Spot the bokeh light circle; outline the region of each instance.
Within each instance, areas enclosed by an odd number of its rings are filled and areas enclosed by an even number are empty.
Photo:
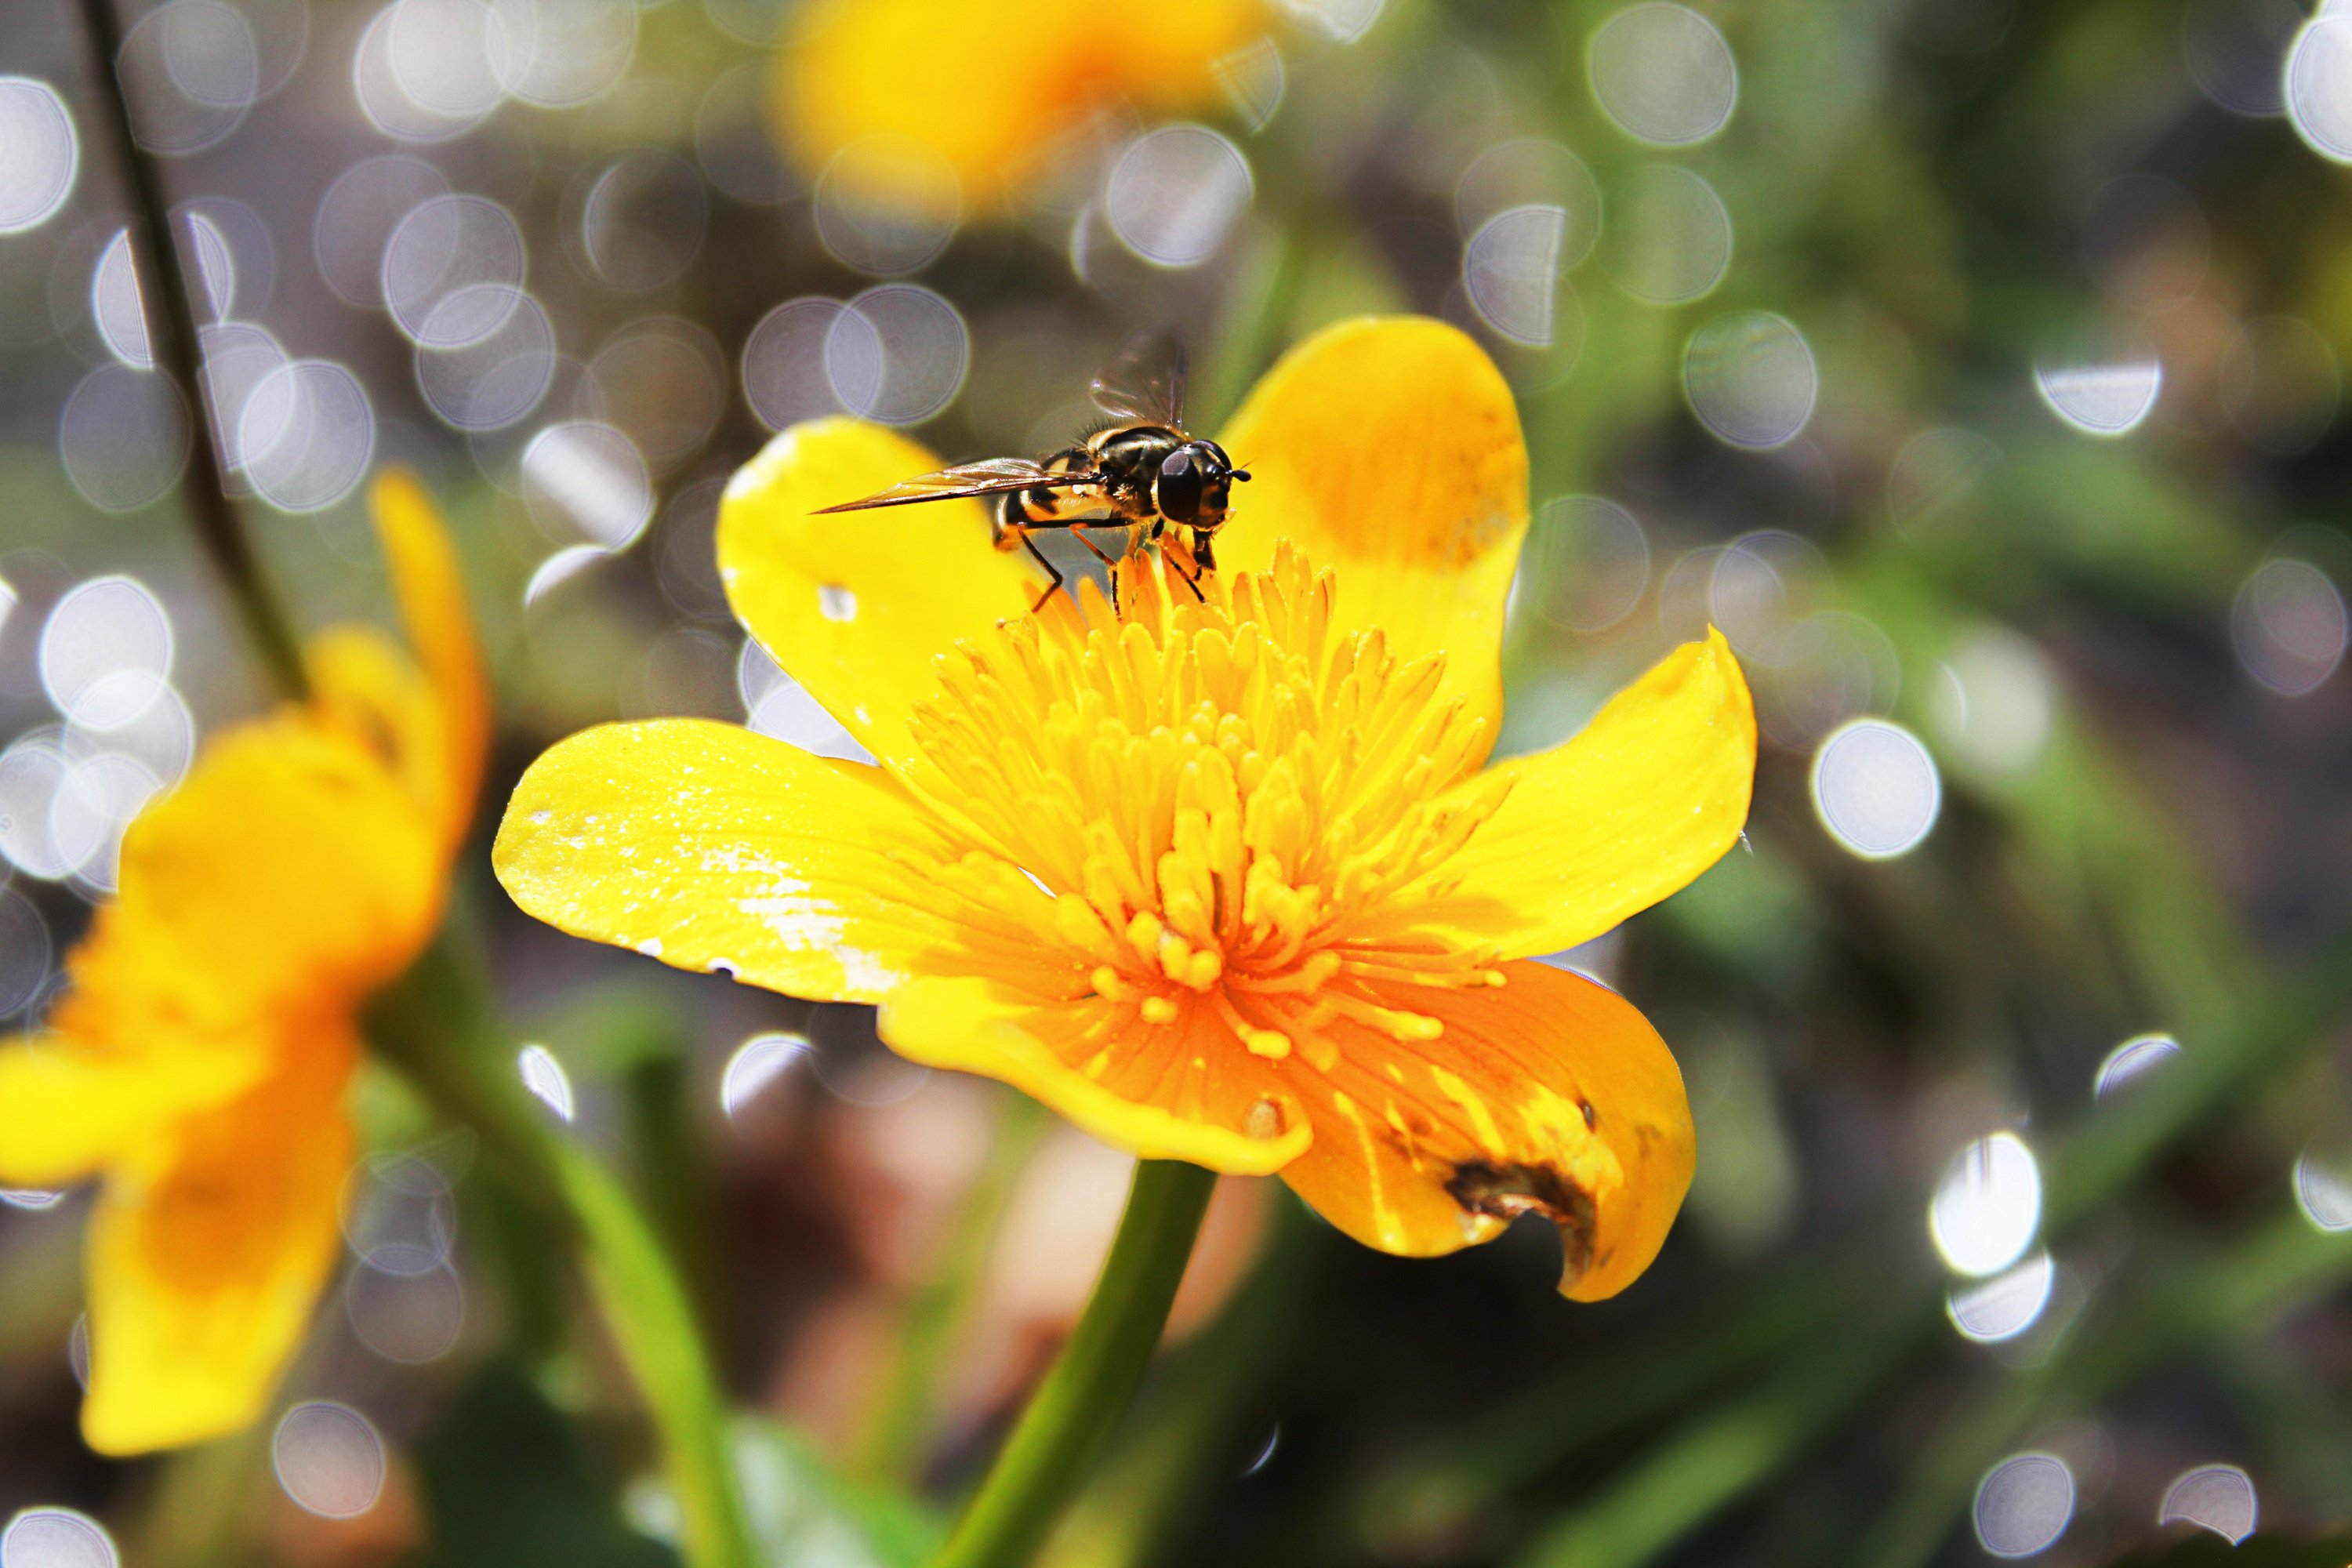
[[[2037,1233],[2042,1211],[2042,1184],[2038,1160],[2016,1134],[2001,1131],[1970,1143],[1951,1159],[1939,1180],[1929,1208],[1929,1236],[1948,1268],[1963,1275],[1980,1279],[2005,1270],[2023,1256]]]
[[[1685,393],[1694,413],[1711,433],[1730,445],[1751,448],[1772,448],[1787,445],[1802,431],[1812,412],[1819,391],[1818,370],[1811,350],[1801,331],[1783,317],[1762,311],[1742,311],[1717,317],[1694,333],[1686,352],[1684,371]]]
[[[628,547],[651,521],[655,505],[653,485],[644,459],[627,435],[607,425],[592,421],[565,421],[535,433],[522,452],[520,469],[522,495],[531,517],[550,538],[562,544],[588,543],[609,552]]]
[[[2074,1477],[2063,1458],[2043,1452],[2013,1456],[1992,1468],[1980,1481],[1974,1502],[1973,1518],[1977,1537],[1986,1552],[1998,1557],[2015,1558],[2035,1555],[2055,1543],[2072,1521],[2076,1496]]]
[[[383,1493],[388,1465],[384,1444],[372,1423],[357,1411],[336,1402],[316,1401],[295,1405],[281,1419],[272,1439],[273,1468],[286,1497],[306,1512],[333,1520],[356,1518],[373,1508]]]
[[[1811,776],[1811,793],[1820,820],[1841,847],[1863,858],[1882,859],[1900,856],[1916,847],[1932,829],[1941,806],[1940,775],[1927,749],[1909,731],[1886,720],[1863,719],[1846,724],[1825,737],[1816,752]]]
[[[945,408],[961,390],[970,360],[970,333],[956,308],[935,291],[911,284],[884,284],[860,293],[831,318],[824,342],[824,373],[842,405],[863,417],[895,425],[912,425],[929,419]]]
[[[819,240],[835,258],[854,270],[877,276],[893,276],[916,271],[939,256],[952,237],[962,216],[962,187],[953,166],[930,144],[893,134],[863,138],[838,152],[818,181],[814,209]]]
[[[79,145],[73,117],[56,89],[45,81],[16,76],[0,76],[0,234],[14,234],[38,226],[65,206],[79,173]]]
[[[1202,125],[1180,124],[1161,127],[1139,137],[1122,152],[1110,170],[1105,187],[1102,211],[1113,232],[1133,253],[1159,266],[1179,268],[1199,265],[1216,253],[1251,201],[1254,184],[1247,160],[1232,142]]]
[[[78,1511],[61,1507],[26,1508],[15,1515],[0,1537],[0,1568],[118,1568],[120,1558],[111,1538],[96,1521]]]
[[[119,574],[80,584],[58,598],[44,625],[38,646],[37,668],[44,691],[59,713],[79,727],[102,732],[118,729],[139,718],[165,690],[174,655],[174,637],[168,614],[152,591],[135,579]]]
[[[2257,682],[2282,696],[2301,697],[2319,689],[2337,668],[2352,638],[2352,620],[2340,590],[2326,574],[2308,561],[2281,555],[2263,562],[2245,580],[2233,602],[2231,622],[2232,644],[2242,665]]]
[[[1682,145],[1701,142],[1719,132],[1732,112],[1738,90],[1737,65],[1728,45],[1713,24],[1696,11],[1667,0],[1651,0],[1615,14],[1594,31],[1588,51],[1588,69],[1599,105],[1619,127],[1638,140],[1659,145]]]
[[[344,367],[325,360],[291,362],[261,380],[246,401],[237,427],[236,447],[244,474],[257,494],[283,512],[305,513],[326,510],[352,492],[365,475],[375,448],[375,426],[372,407],[357,378]]]
[[[2294,37],[2284,63],[2283,101],[2290,123],[2307,146],[2333,162],[2352,163],[2352,17],[2330,5],[2323,5]]]

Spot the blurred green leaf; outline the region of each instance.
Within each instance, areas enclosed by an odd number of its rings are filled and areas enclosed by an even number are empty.
[[[625,1524],[614,1504],[612,1477],[600,1472],[573,1423],[548,1401],[526,1373],[510,1361],[497,1358],[483,1364],[446,1406],[414,1452],[430,1540],[408,1568],[511,1568],[520,1563],[561,1563],[565,1568],[665,1568],[677,1561],[670,1551]]]

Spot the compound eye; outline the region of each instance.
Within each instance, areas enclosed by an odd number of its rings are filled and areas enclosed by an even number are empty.
[[[1197,514],[1203,492],[1203,477],[1191,452],[1180,449],[1164,459],[1159,469],[1154,496],[1155,505],[1163,517],[1172,521],[1188,522]]]

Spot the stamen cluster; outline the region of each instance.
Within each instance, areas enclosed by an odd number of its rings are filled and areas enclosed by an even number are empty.
[[[1092,994],[1117,1004],[1113,1021],[1173,1026],[1197,1006],[1210,1009],[1256,1056],[1328,1069],[1337,1056],[1325,1026],[1346,1017],[1402,1040],[1432,1040],[1443,1031],[1436,1018],[1382,1004],[1364,981],[1464,988],[1503,984],[1494,952],[1424,929],[1415,912],[1449,891],[1444,865],[1500,803],[1508,783],[1454,792],[1484,761],[1486,721],[1439,695],[1444,666],[1435,655],[1400,662],[1379,631],[1335,630],[1333,578],[1285,545],[1269,572],[1203,578],[1200,601],[1163,566],[1132,560],[1119,574],[1117,608],[1088,583],[1075,610],[1065,600],[942,660],[942,693],[917,711],[914,737],[929,767],[920,786],[971,848],[942,878],[972,906],[968,918],[1020,918],[1032,944],[1042,937],[1066,950],[1076,999]]]

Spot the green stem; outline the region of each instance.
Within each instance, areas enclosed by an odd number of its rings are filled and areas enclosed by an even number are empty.
[[[590,1284],[620,1352],[646,1403],[661,1442],[682,1521],[682,1556],[696,1568],[752,1568],[758,1559],[738,1491],[726,1405],[698,1330],[694,1305],[649,1225],[614,1176],[570,1139],[549,1140],[560,1184],[585,1234],[584,1263]]]
[[[901,1313],[895,1354],[857,1450],[852,1472],[869,1482],[904,1483],[919,1474],[934,1426],[935,1405],[946,1363],[973,1316],[993,1246],[1029,1158],[1052,1121],[1049,1113],[1024,1095],[1008,1094],[1002,1104],[987,1163],[956,1214],[931,1277]]]
[[[1032,1561],[1136,1392],[1160,1339],[1216,1179],[1213,1172],[1181,1162],[1139,1162],[1112,1250],[1076,1330],[1009,1438],[932,1568],[1022,1568]]]
[[[247,633],[281,695],[298,700],[307,696],[308,683],[299,643],[267,584],[226,490],[200,371],[200,340],[186,274],[181,261],[159,171],[136,139],[126,89],[118,70],[122,35],[110,0],[79,0],[108,129],[134,210],[131,254],[143,302],[152,302],[162,317],[146,321],[155,368],[175,387],[195,423],[183,489],[201,547],[225,582]]]
[[[588,1285],[655,1427],[682,1521],[680,1552],[688,1568],[757,1568],[758,1559],[733,1467],[726,1405],[688,1295],[656,1233],[623,1186],[574,1141],[551,1128],[546,1113],[529,1101],[506,1056],[507,1044],[489,1016],[480,984],[444,942],[427,952],[407,976],[376,998],[368,1019],[370,1044],[445,1113],[474,1128],[499,1173],[580,1257]]]

